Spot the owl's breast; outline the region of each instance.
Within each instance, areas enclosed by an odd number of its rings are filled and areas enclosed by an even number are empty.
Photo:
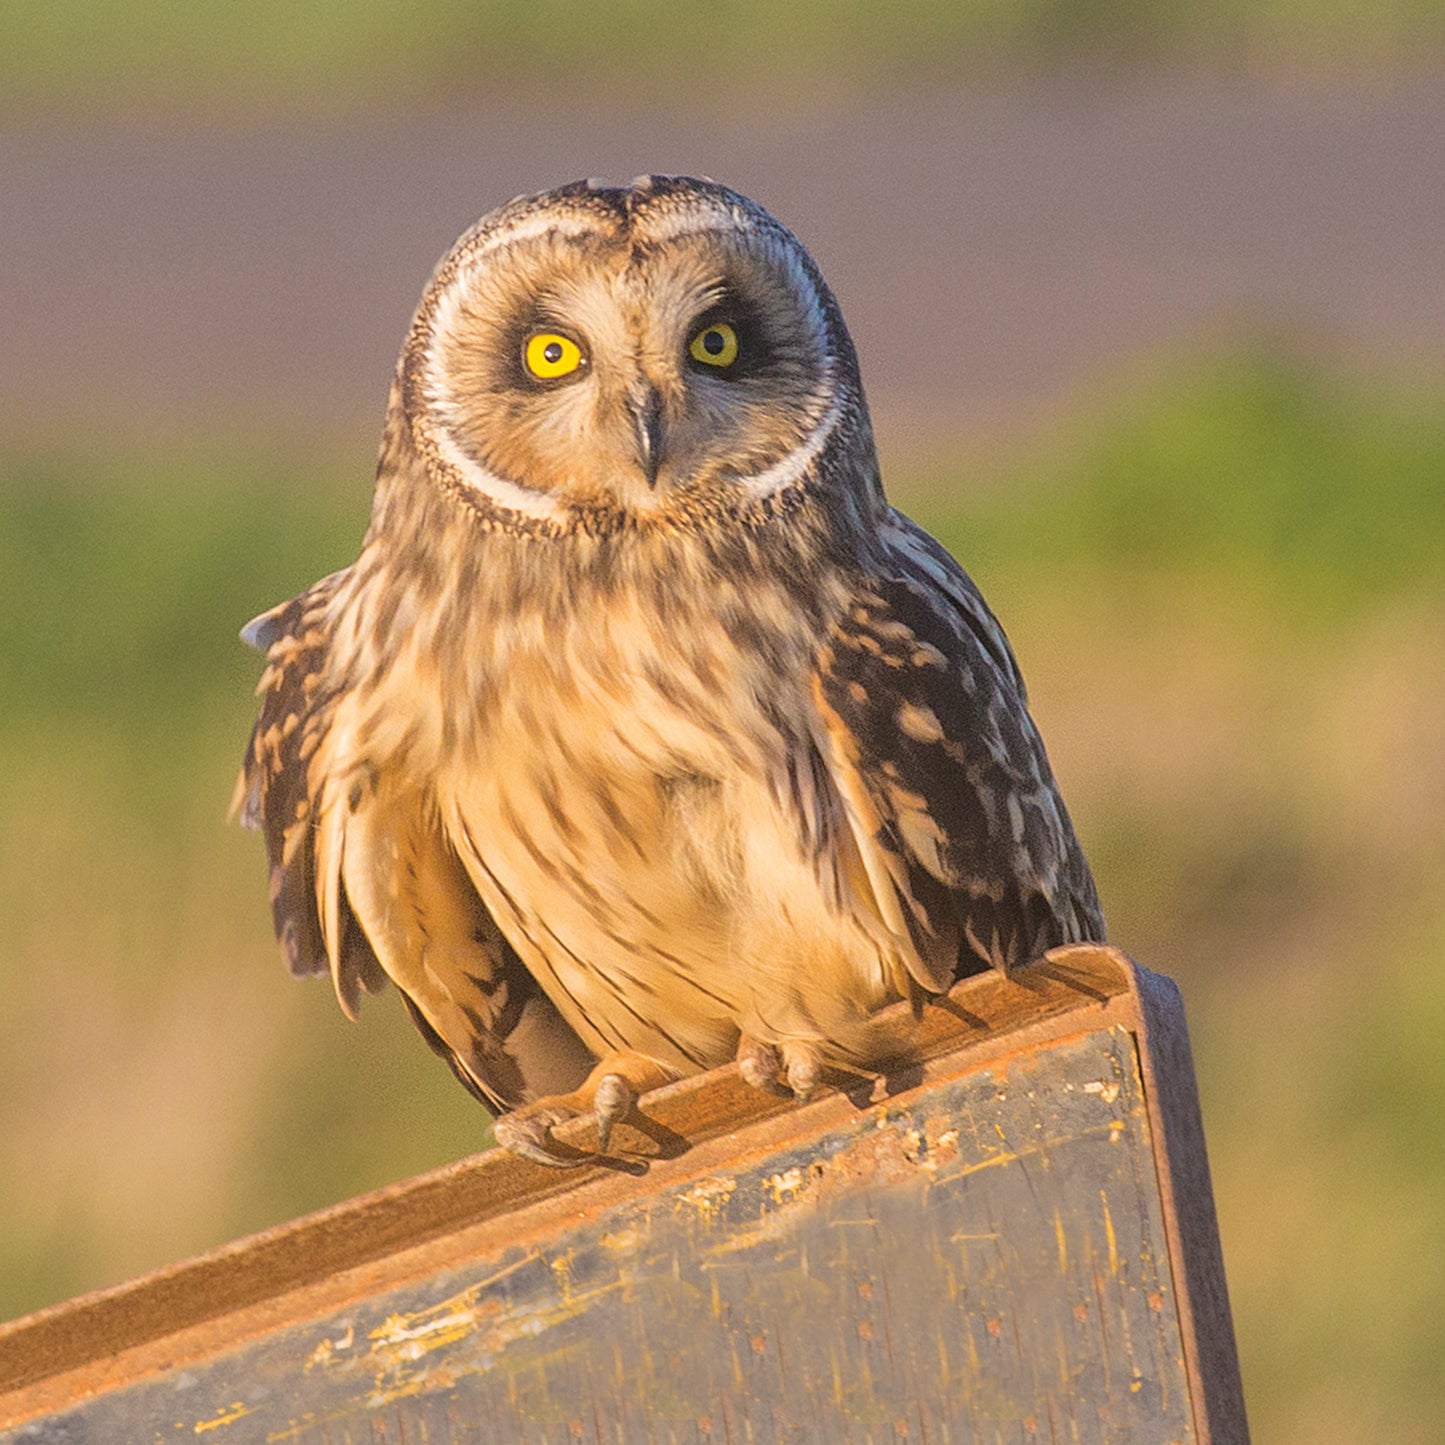
[[[721,658],[707,670],[687,668],[676,640],[614,621],[611,625],[579,626],[511,648],[486,697],[470,713],[439,779],[438,798],[469,873],[500,927],[591,1049],[641,1049],[688,1068],[708,1067],[732,1056],[744,983],[730,956],[728,916],[741,887],[737,779],[757,774],[769,724],[740,660]]]
[[[791,753],[806,739],[810,653],[804,640],[773,637],[760,649],[706,619],[680,630],[626,624],[615,617],[513,651],[438,788],[444,816],[481,896],[521,956],[593,1052],[633,1048],[688,1067],[711,1067],[732,1057],[740,1025],[757,1019],[759,979],[797,966],[814,949],[853,976],[878,977],[876,961],[820,885],[816,861],[779,786]],[[835,980],[818,973],[820,989],[848,994]],[[876,1007],[878,987],[869,981],[867,1007]]]

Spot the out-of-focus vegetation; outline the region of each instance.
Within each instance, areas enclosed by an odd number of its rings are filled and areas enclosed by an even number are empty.
[[[895,481],[975,574],[1011,633],[1120,944],[1181,980],[1189,1003],[1251,1411],[1259,1439],[1429,1441],[1445,1409],[1445,1255],[1438,1242],[1445,1188],[1445,969],[1445,405],[1329,374],[1263,346],[1167,369],[970,479],[953,467]],[[353,556],[366,519],[367,482],[316,464],[196,457],[9,459],[0,473],[0,913],[5,931],[0,1161],[0,1318],[156,1264],[481,1146],[484,1117],[412,1033],[394,997],[369,1001],[359,1028],[343,1020],[322,983],[292,984],[270,943],[259,841],[222,823],[260,661],[234,639],[241,621]]]
[[[340,483],[324,467],[174,455],[148,464],[95,457],[4,464],[0,474],[0,739],[0,914],[4,929],[0,1080],[6,1102],[0,1157],[0,1318],[138,1270],[483,1145],[485,1116],[451,1097],[393,1009],[373,1006],[361,1031],[346,1029],[324,991],[287,987],[264,917],[264,874],[255,838],[225,825],[226,805],[249,722],[259,659],[236,640],[237,623],[354,554],[366,517],[366,478]]]
[[[1445,14],[1434,0],[1315,0],[1114,0],[1096,5],[1054,0],[907,0],[886,7],[860,0],[725,0],[706,6],[635,0],[581,8],[569,0],[429,0],[409,6],[382,0],[261,0],[242,7],[215,0],[51,0],[0,10],[0,104],[17,111],[100,112],[162,109],[265,116],[414,108],[418,102],[504,92],[518,105],[554,109],[591,95],[616,103],[635,91],[730,115],[751,96],[819,97],[1055,63],[1143,61],[1232,71],[1382,73],[1427,66],[1445,54]]]
[[[1043,454],[1010,461],[984,499],[933,506],[929,518],[978,578],[1008,627],[1033,687],[1035,709],[1096,870],[1114,936],[1139,959],[1180,979],[1190,1012],[1250,1414],[1259,1440],[1436,1440],[1445,1406],[1442,1225],[1445,1221],[1445,1047],[1445,410],[1438,395],[1388,395],[1251,347],[1233,358],[1192,364],[1075,422]]]

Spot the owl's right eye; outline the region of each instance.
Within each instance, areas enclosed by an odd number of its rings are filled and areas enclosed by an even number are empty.
[[[586,358],[579,345],[571,339],[558,333],[542,332],[530,336],[524,345],[523,356],[527,370],[534,376],[543,380],[553,380],[575,372],[584,364]]]

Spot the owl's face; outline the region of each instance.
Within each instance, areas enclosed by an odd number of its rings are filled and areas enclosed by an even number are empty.
[[[845,412],[860,416],[863,406],[852,349],[835,303],[802,245],[760,208],[715,183],[647,176],[622,189],[581,183],[505,205],[466,235],[440,265],[418,312],[402,363],[402,398],[413,437],[435,478],[485,509],[556,522],[581,513],[663,517],[673,510],[741,506],[795,483],[814,462]]]

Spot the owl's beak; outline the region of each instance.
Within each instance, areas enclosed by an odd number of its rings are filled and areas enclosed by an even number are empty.
[[[634,423],[638,460],[649,487],[655,489],[663,451],[663,401],[656,387],[647,385],[637,389],[630,397],[628,403]]]

